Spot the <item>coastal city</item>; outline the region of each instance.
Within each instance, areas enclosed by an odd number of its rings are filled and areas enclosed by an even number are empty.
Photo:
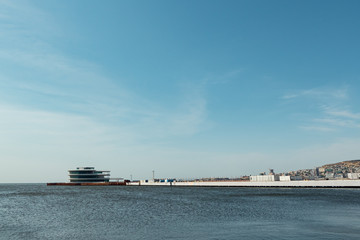
[[[186,182],[190,181],[197,182],[226,181],[241,181],[260,182],[283,181],[290,181],[331,180],[341,180],[348,179],[353,180],[360,179],[360,160],[349,160],[332,164],[328,164],[318,167],[311,169],[304,169],[280,173],[276,173],[273,169],[269,169],[269,172],[262,172],[254,176],[248,175],[235,178],[219,177],[202,178],[194,179],[157,179],[153,177],[153,182],[164,182],[169,181]]]
[[[273,169],[269,169],[269,173],[263,172],[258,175],[252,175],[233,178],[209,178],[187,179],[165,178],[155,178],[155,170],[152,171],[153,175],[152,179],[138,180],[119,178],[110,178],[110,171],[106,170],[97,170],[93,167],[77,167],[76,169],[68,170],[69,182],[57,183],[47,183],[48,186],[55,185],[84,185],[88,186],[95,185],[118,185],[141,186],[221,186],[254,187],[360,187],[360,160],[350,160],[332,164],[328,164],[312,169],[306,169],[281,173],[276,173]]]
[[[268,175],[265,171],[258,174],[260,175],[254,176],[244,176],[237,178],[209,178],[193,179],[193,181],[227,181],[231,180],[242,181],[284,181],[317,180],[329,180],[356,179],[360,179],[360,160],[350,160],[332,164],[328,164],[318,167],[311,169],[304,169],[286,172],[280,173],[275,173],[274,169],[269,169]],[[159,179],[157,180],[161,181],[164,179]]]

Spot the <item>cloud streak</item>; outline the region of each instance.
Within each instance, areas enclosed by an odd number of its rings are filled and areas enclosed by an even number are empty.
[[[344,128],[360,128],[360,113],[349,110],[351,107],[347,104],[351,103],[350,98],[348,91],[348,86],[340,88],[336,89],[319,89],[321,88],[314,89],[304,90],[294,94],[288,94],[283,96],[282,99],[289,101],[295,100],[300,101],[310,100],[309,104],[316,106],[318,112],[311,114],[317,116],[316,118],[308,119],[304,119],[304,121],[316,123],[316,125],[299,126],[299,128],[309,131],[330,132],[334,132]]]
[[[31,108],[58,114],[69,113],[90,118],[114,127],[119,125],[126,126],[133,131],[133,135],[141,139],[148,138],[161,138],[169,136],[196,134],[206,120],[206,100],[201,90],[185,94],[176,105],[170,108],[145,98],[121,85],[121,80],[108,78],[99,64],[70,57],[56,49],[56,45],[50,44],[44,36],[38,34],[40,29],[45,29],[49,26],[48,15],[33,7],[26,5],[18,5],[8,1],[2,1],[0,4],[4,7],[1,13],[10,26],[2,33],[18,40],[14,44],[9,37],[7,43],[0,47],[0,62],[12,67],[12,69],[3,67],[0,77],[2,87],[0,100],[15,109],[20,108]],[[37,45],[28,44],[33,38],[37,40]],[[33,14],[37,16],[36,20],[24,21],[31,18]],[[20,96],[16,99],[12,98],[15,94]]]
[[[326,127],[320,126],[302,126],[299,128],[309,131],[313,131],[328,132],[332,132],[337,131],[333,128]]]
[[[346,110],[341,110],[329,109],[325,111],[325,113],[332,116],[345,118],[354,119],[360,119],[360,113],[356,113]]]
[[[283,95],[281,98],[286,100],[287,99],[303,98],[304,97],[322,99],[347,99],[348,97],[348,90],[347,86],[339,89],[326,89],[316,88],[305,90],[300,91],[293,93]]]

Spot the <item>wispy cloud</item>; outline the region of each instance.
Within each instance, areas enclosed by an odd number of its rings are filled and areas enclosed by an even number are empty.
[[[325,89],[319,88],[299,91],[296,93],[284,95],[281,99],[288,100],[297,100],[297,102],[303,102],[303,104],[311,104],[318,111],[310,114],[317,117],[303,120],[305,122],[311,122],[316,124],[308,124],[305,126],[300,126],[299,128],[310,131],[333,132],[342,128],[360,128],[360,113],[349,110],[358,106],[351,106],[350,96],[348,90],[350,86],[346,86],[335,89],[323,88]]]
[[[203,78],[202,80],[203,84],[215,85],[220,84],[226,84],[232,81],[236,81],[236,80],[240,79],[241,73],[245,70],[242,68],[237,68],[239,69],[234,69],[221,74],[215,75],[217,74],[210,74]]]
[[[337,131],[333,128],[326,127],[320,126],[302,126],[299,128],[309,131],[313,131],[328,132],[332,132]]]
[[[6,19],[7,28],[0,31],[3,36],[0,48],[0,62],[2,66],[0,76],[0,102],[6,103],[7,108],[20,109],[30,109],[51,114],[69,114],[80,117],[84,117],[116,129],[120,126],[127,131],[127,135],[132,134],[131,138],[156,140],[158,138],[177,135],[192,135],[200,131],[207,120],[206,110],[207,106],[203,88],[193,90],[179,97],[179,101],[172,107],[145,98],[130,89],[122,86],[120,79],[113,79],[108,77],[100,64],[74,58],[59,50],[54,42],[49,40],[49,32],[42,34],[44,30],[51,28],[51,33],[63,30],[51,25],[50,16],[38,9],[26,4],[17,4],[10,1],[0,1],[1,8],[0,12],[2,19]],[[8,116],[19,117],[15,113]],[[19,95],[15,99],[13,95]]]
[[[52,48],[48,41],[56,39],[61,40],[61,36],[64,31],[56,25],[52,18],[52,16],[41,10],[35,7],[28,1],[18,1],[0,0],[0,15],[2,16],[0,19],[0,35],[2,36],[0,39],[1,51],[7,50],[7,53],[1,52],[2,55],[9,53],[14,56],[16,55],[16,51],[23,51],[23,54],[30,50],[36,52],[45,51]]]
[[[332,116],[345,118],[356,119],[360,119],[360,113],[355,113],[348,110],[341,110],[333,109],[329,109],[325,111],[325,113]]]
[[[348,87],[343,87],[338,89],[316,88],[298,91],[292,92],[294,93],[289,93],[282,96],[282,99],[291,99],[305,97],[315,98],[326,99],[332,98],[337,99],[344,99],[348,98]]]
[[[354,113],[348,110],[341,110],[335,109],[337,110],[330,110],[328,109],[324,111],[324,117],[319,119],[315,119],[312,121],[317,122],[321,122],[329,125],[341,127],[352,128],[360,128],[360,123],[359,118],[360,120],[358,113]]]
[[[3,165],[11,168],[16,166],[21,175],[29,177],[29,172],[35,172],[31,179],[42,179],[36,181],[43,181],[51,179],[58,180],[54,176],[62,176],[68,167],[81,165],[106,166],[116,169],[133,168],[140,172],[138,158],[144,166],[150,161],[156,163],[156,154],[151,152],[162,152],[166,141],[169,137],[186,136],[193,136],[203,129],[207,121],[207,102],[202,86],[191,91],[185,91],[172,106],[146,98],[123,86],[121,80],[108,77],[100,63],[84,61],[59,50],[54,42],[49,40],[49,32],[43,33],[49,26],[48,16],[30,6],[13,4],[12,1],[1,1],[0,6],[1,21],[5,19],[0,30],[0,72],[0,156]],[[14,179],[9,175],[3,175],[0,181],[28,181],[24,179]],[[52,26],[50,33],[56,32],[57,26]],[[32,18],[33,13],[37,20]]]
[[[282,96],[282,99],[291,99],[296,98],[300,96],[299,94],[290,94]]]
[[[182,114],[176,114],[170,118],[171,123],[175,128],[177,134],[194,134],[198,132],[202,127],[206,120],[207,114],[207,103],[204,97],[200,96],[192,96],[182,107]]]

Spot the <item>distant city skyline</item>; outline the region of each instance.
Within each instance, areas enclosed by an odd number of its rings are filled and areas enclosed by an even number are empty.
[[[360,34],[357,29],[360,24],[359,1],[169,1],[162,0],[152,1],[74,1],[46,0],[22,1],[0,0],[0,165],[3,170],[0,176],[0,182],[47,182],[68,181],[67,170],[87,166],[111,171],[111,176],[138,179],[151,179],[154,170],[158,178],[234,177],[259,173],[271,168],[279,172],[313,168],[325,164],[360,158],[360,90],[359,49]]]

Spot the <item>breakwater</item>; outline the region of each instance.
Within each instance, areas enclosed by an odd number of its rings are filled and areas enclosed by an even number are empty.
[[[139,186],[168,186],[191,187],[269,187],[276,188],[274,187],[291,188],[360,188],[360,180],[320,180],[318,181],[290,181],[284,182],[280,181],[264,182],[236,181],[200,181],[178,182],[151,182],[153,181],[145,182],[144,181],[138,182],[131,182],[126,185]]]
[[[126,182],[81,182],[77,183],[71,182],[60,182],[56,183],[47,183],[47,186],[102,186],[119,185],[126,185]]]

